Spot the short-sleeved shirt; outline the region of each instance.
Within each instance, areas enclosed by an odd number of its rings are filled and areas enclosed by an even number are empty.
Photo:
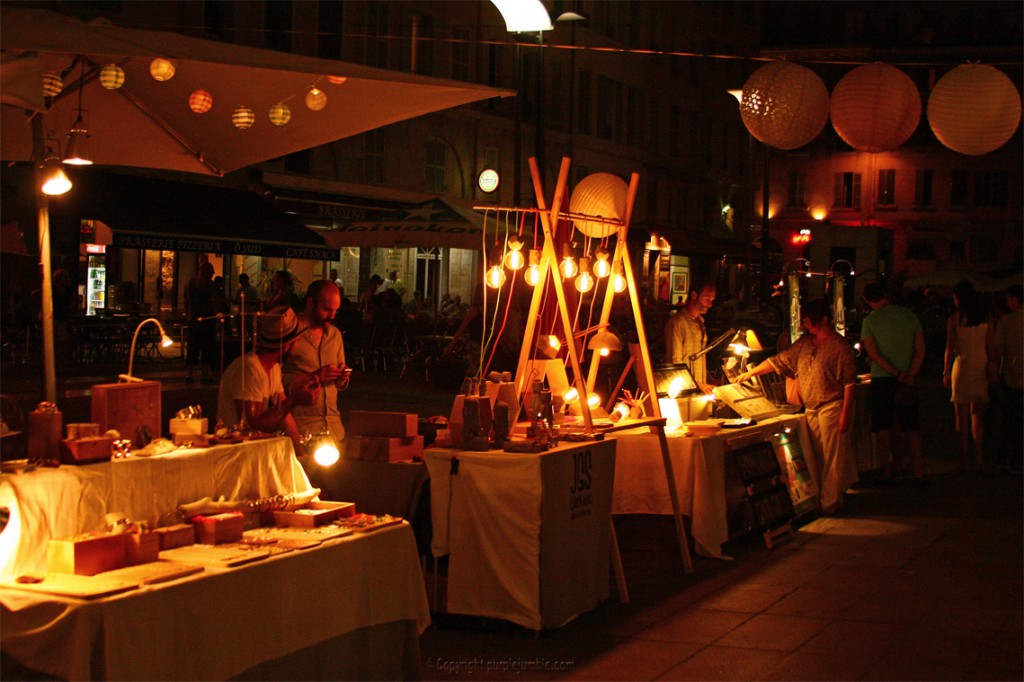
[[[222,376],[219,389],[217,417],[229,428],[239,423],[240,419],[235,400],[245,400],[260,403],[264,411],[271,406],[283,392],[280,364],[275,363],[268,374],[254,353],[248,353],[230,363]]]
[[[907,308],[893,304],[888,304],[875,310],[865,317],[861,330],[861,339],[873,338],[880,354],[902,372],[909,371],[914,352],[914,341],[916,336],[922,329],[920,322],[916,315]],[[871,377],[889,377],[893,376],[876,363],[871,362]]]
[[[318,346],[310,329],[300,335],[290,353],[285,357],[282,372],[282,382],[290,387],[293,380],[300,375],[315,372],[323,366],[345,364],[344,343],[342,333],[330,323],[325,327]],[[295,405],[291,412],[300,430],[315,433],[324,428],[325,421],[335,439],[342,440],[345,434],[338,406],[338,389],[336,383],[325,383],[322,387],[319,399],[311,405]]]
[[[852,349],[843,337],[837,335],[820,345],[815,344],[813,338],[806,333],[787,349],[768,359],[776,371],[795,373],[799,379],[800,393],[804,403],[809,409],[815,409],[830,402],[843,398],[845,386],[856,382],[856,364]]]
[[[664,328],[666,361],[674,364],[683,363],[688,364],[694,379],[702,383],[707,383],[706,360],[704,356],[692,362],[690,356],[700,352],[706,344],[707,338],[703,317],[694,318],[683,309],[668,319]]]

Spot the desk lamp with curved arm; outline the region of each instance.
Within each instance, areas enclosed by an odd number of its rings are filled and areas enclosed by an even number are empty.
[[[132,371],[136,345],[141,328],[148,323],[153,322],[158,328],[161,335],[160,347],[165,348],[170,347],[173,343],[172,339],[168,336],[159,321],[155,318],[147,318],[138,325],[134,333],[129,352],[129,364],[127,374],[119,374],[119,380],[125,382],[142,382],[143,379],[132,376]]]

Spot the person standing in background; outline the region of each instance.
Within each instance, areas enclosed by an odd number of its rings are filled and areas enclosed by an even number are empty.
[[[672,364],[687,363],[694,379],[704,392],[710,392],[706,366],[706,355],[691,361],[690,356],[699,353],[707,344],[707,334],[704,315],[711,309],[716,297],[716,288],[713,282],[705,282],[695,278],[686,302],[681,309],[669,318],[664,327],[665,361]]]
[[[908,437],[915,480],[923,480],[923,466],[919,422],[919,410],[915,382],[925,358],[925,344],[923,331],[917,316],[907,308],[890,303],[884,288],[875,282],[866,285],[862,298],[872,310],[862,323],[861,340],[871,360],[871,381],[868,391],[868,400],[871,413],[871,427],[876,452],[880,458],[885,479],[903,471],[902,449],[894,447],[892,435],[894,424],[898,421],[902,433]]]
[[[806,332],[787,349],[735,377],[735,383],[741,383],[752,377],[773,372],[792,372],[799,377],[816,464],[821,508],[824,514],[833,514],[841,508],[845,491],[858,480],[856,463],[850,453],[845,435],[852,423],[856,377],[856,365],[852,349],[847,341],[835,331],[829,301],[820,298],[807,302],[801,310],[801,326]]]
[[[212,376],[212,370],[217,344],[217,320],[210,318],[217,313],[215,305],[217,296],[213,281],[214,267],[208,260],[201,264],[197,273],[186,287],[185,294],[186,313],[189,321],[188,328],[186,361],[187,369],[186,382],[190,383],[195,380],[194,374],[196,366],[200,366],[201,379],[205,382],[217,382]]]
[[[1024,353],[1024,309],[1022,305],[1023,287],[1017,283],[1005,291],[1006,304],[1009,311],[997,321],[990,364],[990,383],[997,383],[1000,409],[1001,442],[1003,457],[1006,465],[1012,473],[1020,474],[1022,470],[1022,455],[1024,451],[1024,434],[1020,420],[1024,414],[1024,363],[1021,358]]]
[[[404,293],[406,290],[406,286],[400,276],[400,272],[397,270],[392,270],[389,276],[392,282],[392,287],[399,297],[404,297]]]
[[[326,428],[342,453],[345,433],[338,406],[338,392],[348,387],[350,375],[346,362],[343,339],[340,331],[332,323],[341,303],[340,293],[331,280],[319,280],[310,285],[306,293],[304,310],[299,317],[305,329],[283,362],[282,380],[286,390],[296,378],[307,375],[317,376],[323,390],[313,404],[296,406],[292,411],[299,433],[316,435]]]
[[[338,274],[337,269],[331,269],[329,278],[337,287],[342,298],[344,298],[344,288],[343,283]]]
[[[944,361],[943,385],[950,390],[955,412],[955,425],[959,438],[961,472],[972,469],[983,472],[984,421],[989,399],[989,381],[991,377],[988,367],[989,349],[993,347],[993,331],[973,285],[967,280],[962,280],[953,287],[953,297],[956,310],[947,320],[947,337]]]

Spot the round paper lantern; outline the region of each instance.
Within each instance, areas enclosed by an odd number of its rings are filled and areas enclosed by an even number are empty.
[[[151,62],[150,69],[151,76],[158,81],[165,81],[169,80],[174,76],[175,70],[173,63],[166,59],[162,58],[156,58]]]
[[[252,126],[255,121],[255,116],[253,112],[250,108],[243,106],[239,106],[234,112],[232,116],[232,122],[235,127],[241,129],[247,129]]]
[[[202,89],[199,89],[191,93],[188,100],[190,109],[196,113],[202,114],[207,112],[212,108],[213,100],[212,96],[209,92]]]
[[[123,70],[115,64],[108,64],[100,69],[99,80],[102,87],[109,90],[114,90],[120,88],[123,84],[125,80],[125,74]]]
[[[275,125],[280,126],[286,124],[290,120],[291,114],[290,108],[281,102],[272,106],[269,111],[269,117],[271,122]]]
[[[936,83],[929,97],[927,113],[930,127],[940,142],[950,149],[965,155],[982,155],[997,149],[1006,143],[1016,130],[1021,118],[1021,97],[1013,83],[1003,72],[991,66],[980,64],[965,64],[952,69]]]
[[[338,85],[343,84],[347,79],[347,77],[333,76],[328,76],[328,81],[333,84]]]
[[[573,213],[622,221],[626,208],[627,185],[620,177],[607,173],[594,173],[582,179],[574,188],[570,200],[569,211]],[[616,232],[618,227],[614,223],[590,221],[581,219],[574,219],[573,223],[576,229],[593,238],[602,238]]]
[[[315,87],[312,87],[306,96],[305,101],[308,108],[313,111],[318,111],[323,109],[327,103],[327,95]]]
[[[828,119],[828,91],[823,81],[810,69],[790,62],[778,61],[767,64],[753,73],[744,85],[740,107],[741,115],[745,126],[754,137],[767,145],[781,149],[794,149],[809,143],[822,131]]]
[[[904,72],[888,64],[877,62],[857,67],[845,75],[834,88],[829,105],[832,124],[838,135],[854,149],[867,152],[891,151],[903,144],[915,131],[920,120],[921,102],[916,85]]]
[[[60,93],[63,89],[63,81],[58,73],[52,71],[48,71],[43,73],[43,95],[49,97],[54,97]]]

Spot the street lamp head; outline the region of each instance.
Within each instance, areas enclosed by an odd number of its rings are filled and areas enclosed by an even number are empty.
[[[498,9],[506,24],[507,32],[528,32],[549,31],[553,28],[549,14],[540,0],[491,0],[492,4]]]

